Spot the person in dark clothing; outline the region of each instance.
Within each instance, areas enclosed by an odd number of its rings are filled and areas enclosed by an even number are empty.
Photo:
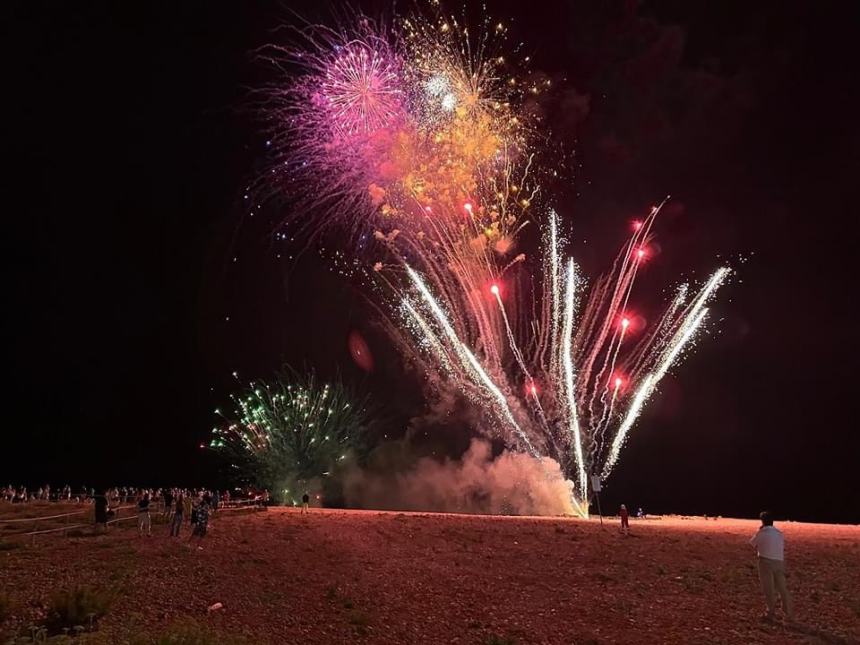
[[[180,492],[176,499],[176,506],[174,514],[171,521],[170,530],[170,537],[178,537],[183,519],[184,511],[184,495]]]
[[[149,493],[144,493],[138,502],[138,523],[139,535],[143,536],[145,530],[147,536],[151,536],[151,520],[149,506],[150,508],[150,500]]]
[[[97,526],[101,525],[106,532],[107,528],[107,524],[109,516],[109,501],[107,491],[103,494],[100,494],[95,497],[94,501],[95,519],[95,523]]]
[[[171,515],[173,502],[174,502],[174,497],[172,489],[165,489],[163,494],[164,508],[164,515],[169,519]]]
[[[302,508],[301,512],[304,513],[308,512],[309,508],[309,499],[310,499],[309,495],[306,491],[302,497]]]
[[[189,542],[194,537],[198,537],[198,549],[202,549],[201,543],[207,532],[209,519],[211,499],[207,493],[197,507],[197,520],[194,526],[194,530],[189,538]]]

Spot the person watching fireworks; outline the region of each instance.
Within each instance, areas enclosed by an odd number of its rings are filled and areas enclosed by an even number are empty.
[[[196,521],[191,535],[189,541],[194,537],[198,537],[198,550],[202,550],[201,543],[207,532],[209,519],[211,499],[210,495],[206,492],[196,508]]]
[[[138,502],[138,523],[139,535],[143,537],[144,531],[151,537],[151,519],[149,507],[150,507],[150,500],[149,493],[145,492]]]
[[[185,508],[185,496],[182,491],[179,491],[176,498],[175,510],[171,520],[170,531],[170,537],[178,537],[183,519]]]
[[[191,523],[192,509],[193,505],[190,491],[184,491],[182,495],[182,502],[183,514],[185,518],[188,518],[190,524]]]
[[[755,535],[751,538],[750,543],[757,551],[759,577],[766,602],[766,612],[762,617],[767,620],[774,620],[776,615],[776,594],[778,593],[781,599],[783,611],[790,622],[794,622],[794,617],[791,598],[786,585],[784,562],[784,537],[782,532],[773,526],[773,517],[770,512],[765,511],[760,514],[761,526]]]
[[[170,519],[173,504],[174,500],[174,494],[172,489],[166,488],[163,493],[163,515],[168,519]]]
[[[94,502],[95,523],[98,527],[101,526],[106,532],[109,513],[109,492],[105,490],[105,494],[97,495]]]
[[[621,504],[619,512],[621,523],[621,532],[625,535],[627,535],[629,531],[629,513],[625,505]]]

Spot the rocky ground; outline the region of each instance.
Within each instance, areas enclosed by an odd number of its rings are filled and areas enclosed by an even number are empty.
[[[13,537],[0,544],[0,612],[7,639],[42,621],[56,589],[86,588],[111,596],[111,605],[95,632],[81,637],[79,642],[206,642],[163,637],[187,621],[217,638],[212,642],[401,644],[406,643],[518,644],[619,643],[860,643],[860,527],[782,523],[788,545],[789,586],[795,598],[799,625],[769,624],[759,620],[762,604],[749,540],[758,522],[672,518],[634,520],[630,536],[619,535],[617,523],[564,519],[314,510],[304,516],[293,510],[271,509],[265,512],[220,513],[200,549],[183,540],[169,539],[166,526],[155,524],[153,538],[138,538],[135,529],[112,527],[108,535],[70,537],[44,536],[32,544]]]

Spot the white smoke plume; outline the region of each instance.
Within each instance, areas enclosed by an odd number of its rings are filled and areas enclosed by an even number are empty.
[[[411,469],[399,473],[394,469],[353,470],[345,476],[344,489],[347,506],[376,509],[523,515],[558,515],[575,513],[571,503],[571,482],[565,480],[557,463],[547,458],[539,460],[523,453],[505,451],[493,459],[490,442],[475,438],[460,460],[446,459],[442,462],[426,457],[419,459]]]

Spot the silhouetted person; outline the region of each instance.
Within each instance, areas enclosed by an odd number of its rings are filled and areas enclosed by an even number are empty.
[[[172,510],[174,499],[174,495],[172,489],[167,488],[163,494],[164,509],[163,514],[168,518],[170,518]]]
[[[302,508],[301,513],[305,513],[308,512],[309,506],[309,495],[306,491],[302,497]]]
[[[762,526],[749,542],[757,549],[759,577],[766,602],[767,612],[763,617],[769,620],[775,619],[776,605],[776,593],[780,596],[784,613],[789,621],[793,621],[794,617],[791,599],[786,584],[784,564],[784,537],[781,531],[774,527],[772,514],[764,510],[760,515]]]
[[[171,520],[170,531],[170,537],[179,537],[180,530],[183,519],[185,506],[184,501],[184,495],[181,491],[176,498],[176,508]]]
[[[626,535],[629,531],[629,513],[625,505],[623,503],[620,507],[619,514],[621,521],[621,532]]]
[[[139,535],[143,536],[145,530],[148,536],[151,536],[151,519],[149,507],[150,507],[150,499],[148,493],[144,493],[138,502],[138,523]]]
[[[94,501],[95,523],[97,526],[101,525],[106,532],[107,528],[109,505],[108,495],[106,491],[104,494],[100,494],[95,497]]]
[[[193,501],[191,495],[189,491],[184,491],[183,496],[182,505],[184,518],[188,518],[189,524],[191,524],[191,518],[193,511]]]
[[[197,514],[192,533],[189,537],[189,542],[193,537],[198,537],[198,549],[202,549],[201,543],[207,532],[209,520],[211,499],[208,492],[198,504],[196,511]]]

